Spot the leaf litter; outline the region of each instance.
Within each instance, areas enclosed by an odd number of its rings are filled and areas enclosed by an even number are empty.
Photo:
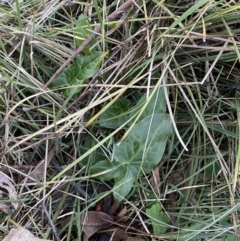
[[[8,193],[9,198],[12,202],[11,201],[12,206],[16,211],[18,207],[17,197],[17,193],[14,186],[13,185],[10,178],[7,175],[0,171],[0,186],[1,188],[6,190]],[[1,210],[7,212],[7,214],[9,210],[7,209],[1,209],[1,206],[0,208]]]

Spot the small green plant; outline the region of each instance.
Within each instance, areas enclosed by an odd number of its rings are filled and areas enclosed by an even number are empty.
[[[89,35],[93,32],[93,28],[91,25],[89,20],[87,16],[81,14],[75,22],[76,27],[74,31],[74,38],[76,47],[78,47],[82,45],[82,44]],[[86,55],[91,55],[92,52],[94,48],[93,48],[96,42],[95,40],[96,39],[92,40],[91,44],[86,46],[83,50],[82,52]]]
[[[91,49],[96,41],[93,40],[90,45],[83,49],[83,54],[74,59],[73,63],[66,68],[62,72],[59,76],[55,78],[53,82],[51,83],[50,88],[61,88],[66,87],[62,90],[65,97],[74,96],[72,95],[76,94],[81,91],[83,87],[81,87],[82,84],[86,84],[87,80],[95,75],[99,69],[104,58],[105,54],[101,51],[96,50],[96,48]],[[80,15],[78,19],[75,21],[74,38],[76,47],[79,47],[89,35],[93,29],[93,28],[85,15]]]
[[[151,206],[151,207],[146,209],[146,213],[150,218],[153,229],[154,236],[155,235],[159,235],[163,234],[167,232],[168,228],[167,224],[171,223],[170,222],[170,218],[162,211],[162,206],[158,203],[156,203]]]
[[[77,57],[71,65],[64,69],[64,71],[55,79],[54,80],[50,86],[52,88],[60,88],[67,87],[63,89],[63,94],[67,97],[76,94],[81,91],[83,87],[79,86],[80,85],[85,84],[89,78],[93,77],[99,69],[100,66],[104,56],[102,52],[100,51],[95,51],[90,55]]]
[[[91,167],[91,172],[95,174],[108,170],[111,170],[108,172],[98,178],[103,181],[108,181],[114,179],[114,199],[119,202],[123,200],[129,193],[134,184],[140,175],[144,173],[147,174],[153,170],[155,166],[159,163],[164,153],[167,141],[172,129],[170,117],[166,114],[165,97],[162,88],[160,91],[152,92],[151,98],[148,102],[145,94],[143,98],[141,98],[137,106],[147,103],[137,122],[130,131],[126,138],[119,144],[115,144],[113,147],[114,156],[113,161],[107,159],[98,161],[96,164]],[[105,126],[112,127],[116,127],[124,122],[127,116],[130,117],[138,108],[133,108],[134,111],[127,112],[125,115],[121,115],[122,112],[120,107],[123,106],[123,113],[129,103],[125,99],[123,105],[120,104],[121,98],[113,107],[108,109],[107,114],[105,112],[104,118],[109,117],[108,121],[102,122]],[[113,119],[114,113],[119,117]]]

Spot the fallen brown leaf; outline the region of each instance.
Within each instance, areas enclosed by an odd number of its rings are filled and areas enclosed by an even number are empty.
[[[17,200],[17,193],[11,181],[10,182],[10,178],[6,175],[4,173],[0,172],[0,187],[8,191],[8,195],[10,200]],[[18,208],[18,204],[17,202],[13,202],[11,203],[14,209],[16,210]],[[3,208],[2,210],[4,211]]]
[[[49,241],[51,240],[41,239],[40,239],[36,237],[30,232],[24,228],[20,227],[16,228],[15,230],[15,228],[11,229],[9,233],[2,241]]]
[[[111,229],[103,230],[103,232],[111,236],[111,240],[113,241],[117,241],[124,240],[128,239],[128,236],[122,229],[118,228],[113,228]]]
[[[32,182],[32,179],[39,181],[42,181],[44,177],[45,166],[47,166],[48,167],[55,153],[55,147],[53,147],[49,152],[47,156],[47,160],[44,159],[40,161],[38,165],[35,167],[33,171],[29,173],[29,177],[31,177],[32,178],[28,178],[27,183]]]
[[[82,214],[81,217],[80,221],[83,228],[83,231],[87,239],[88,239],[95,233],[100,230],[104,227],[110,224],[109,223],[108,221],[114,221],[113,217],[103,212],[91,211],[89,211]]]
[[[9,173],[13,174],[17,173],[18,174],[25,174],[27,181],[25,182],[30,183],[36,181],[34,180],[41,181],[42,181],[44,177],[44,174],[45,166],[49,167],[49,165],[55,153],[55,147],[54,146],[49,152],[46,159],[41,160],[36,166],[32,165],[15,165],[11,166],[5,165],[7,166],[1,166],[1,171],[6,174],[10,174]]]
[[[12,212],[11,205],[1,204],[0,205],[0,210],[6,213],[7,214],[11,214]]]

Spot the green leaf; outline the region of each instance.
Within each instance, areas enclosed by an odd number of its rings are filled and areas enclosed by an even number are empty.
[[[146,213],[150,218],[153,229],[154,236],[155,235],[160,235],[165,233],[168,229],[167,223],[168,224],[170,223],[170,219],[169,218],[162,210],[162,208],[160,204],[158,203],[151,205],[151,207],[152,208],[146,209]]]
[[[106,155],[103,151],[101,147],[98,148],[90,153],[88,156],[83,159],[82,159],[81,163],[83,166],[87,166],[87,168],[92,166],[100,160],[102,160],[106,159]],[[89,138],[84,141],[79,148],[80,148],[81,155],[82,155],[92,148],[97,144],[96,140],[92,139],[94,138]]]
[[[102,181],[108,181],[118,177],[123,173],[123,170],[121,168],[117,168],[120,167],[113,162],[108,161],[110,160],[102,160],[100,161],[99,161],[94,165],[90,168],[90,172],[94,174],[97,174],[102,172],[106,172],[106,170],[109,170],[109,172],[105,173],[104,174],[97,177],[99,179]]]
[[[115,178],[115,195],[114,193],[115,200],[120,202],[129,193],[141,170],[147,173],[151,172],[160,161],[164,152],[167,140],[172,131],[170,117],[166,114],[158,114],[153,116],[150,116],[141,121],[134,126],[127,137],[123,141],[120,145],[114,144],[114,149],[115,159],[112,163],[108,160],[100,161],[91,167],[90,171],[94,174],[100,173],[112,169],[110,172],[98,177],[103,181],[108,181]]]
[[[124,98],[120,98],[113,103],[101,116],[99,120],[100,123],[99,123],[102,127],[115,129],[119,127],[130,118],[135,115],[142,109],[146,102],[148,101],[148,105],[144,107],[144,111],[143,112],[138,120],[138,121],[142,120],[148,116],[155,114],[166,113],[166,102],[163,88],[156,90],[156,92],[151,96],[153,90],[148,94],[152,97],[147,101],[147,95],[143,95],[134,108],[130,108],[131,103],[128,99]]]
[[[115,129],[117,128],[126,122],[128,118],[128,114],[127,113],[129,109],[130,103],[131,103],[130,100],[129,100],[125,98],[119,98],[100,116],[99,122],[100,126],[107,128],[111,128]]]
[[[113,195],[115,200],[119,202],[123,200],[122,199],[128,195],[134,184],[136,180],[136,177],[138,173],[138,167],[131,166],[133,167],[125,167],[124,170],[123,174],[116,178],[115,179],[114,185],[113,189],[114,191]]]
[[[105,171],[108,169],[112,171],[99,177],[102,181],[108,181],[114,178],[114,200],[120,202],[127,196],[141,172],[148,173],[152,171],[156,165],[160,162],[166,147],[167,140],[172,131],[171,122],[169,115],[164,113],[154,114],[155,110],[158,112],[166,111],[164,105],[165,98],[161,104],[157,101],[163,98],[163,92],[159,92],[156,96],[154,102],[149,101],[149,109],[153,111],[147,111],[142,115],[147,115],[147,117],[135,124],[130,132],[120,145],[115,144],[113,148],[115,161],[111,162],[107,160],[97,163],[91,168],[91,173],[100,173]],[[117,108],[116,106],[121,106],[121,101],[107,114],[110,116],[114,116],[114,108],[116,108],[115,113],[121,113],[122,109],[121,107]],[[157,108],[155,101],[160,104]],[[128,105],[128,101],[124,104]]]
[[[213,164],[208,166],[205,170],[205,173],[207,177],[212,178],[217,176],[219,171],[221,170],[221,169],[220,165],[216,162],[213,162]]]
[[[145,103],[148,101],[148,103],[140,117],[138,121],[142,120],[148,116],[155,114],[167,113],[166,112],[166,101],[163,87],[159,89],[158,88],[152,96],[151,95],[154,90],[151,90],[149,94],[149,100],[147,100],[147,94],[143,95],[141,99],[140,99],[135,107],[132,111],[129,117],[130,118],[142,109]]]
[[[81,91],[82,87],[76,87],[76,85],[80,85],[86,83],[88,79],[94,76],[99,69],[101,62],[103,58],[103,53],[101,52],[94,52],[93,54],[86,56],[81,56],[77,57],[71,65],[64,69],[64,71],[57,77],[54,80],[50,86],[50,88],[68,87],[70,87],[63,90],[63,94],[67,97],[70,95],[73,95]]]
[[[121,144],[115,146],[115,155],[117,159],[122,165],[135,166],[142,167],[143,171],[147,173],[151,172],[154,168],[160,161],[163,155],[166,145],[167,140],[172,131],[171,125],[171,121],[169,115],[165,114],[155,114],[157,115],[150,116],[137,123],[132,129],[129,134]]]
[[[76,28],[74,31],[74,36],[76,47],[79,47],[93,31],[94,28],[91,26],[87,16],[83,15],[80,15],[76,21],[76,23],[75,21]],[[96,42],[96,40],[92,40],[90,44],[89,44],[83,49],[83,53],[86,55],[90,55],[91,53],[90,49]]]
[[[228,234],[224,240],[225,241],[231,241],[235,240],[235,235],[233,234]]]

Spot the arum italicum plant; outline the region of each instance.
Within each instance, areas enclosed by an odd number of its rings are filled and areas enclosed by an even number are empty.
[[[110,204],[118,203],[118,209],[113,215],[117,215],[125,206],[127,210],[125,216],[140,226],[145,240],[152,240],[158,237],[167,240],[234,240],[239,238],[239,96],[239,27],[239,3],[224,0],[174,1],[155,1],[145,0],[133,1],[118,17],[110,21],[107,17],[127,1],[88,1],[16,0],[9,5],[0,3],[0,111],[1,117],[0,135],[1,168],[16,184],[18,210],[11,214],[3,214],[0,235],[5,238],[9,227],[16,225],[25,226],[39,237],[51,240],[82,240],[82,229],[79,216],[86,211],[93,211],[108,195],[112,198]],[[46,84],[62,65],[92,33],[93,39],[45,89]],[[30,182],[25,179],[42,159],[44,163],[40,172],[43,176],[32,176]],[[101,28],[99,34],[93,31],[99,24]],[[127,236],[138,236],[129,230]]]

